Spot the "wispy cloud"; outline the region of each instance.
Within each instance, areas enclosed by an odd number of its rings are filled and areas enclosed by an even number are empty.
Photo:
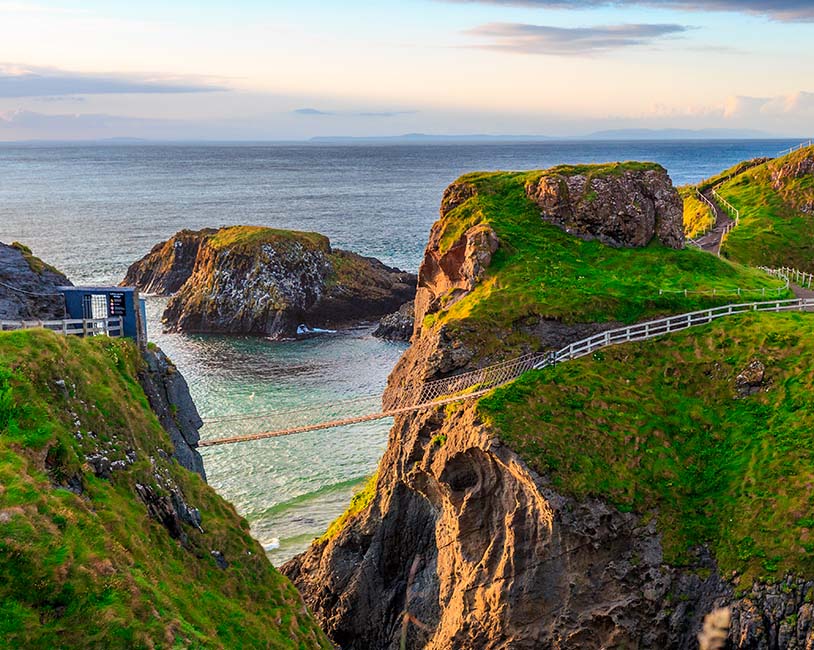
[[[725,11],[763,15],[779,21],[789,22],[798,21],[814,21],[814,3],[810,0],[706,0],[702,1],[684,0],[442,0],[446,2],[462,4],[489,4],[493,5],[555,9],[589,9],[603,7],[645,6],[686,11]]]
[[[0,98],[46,97],[113,94],[171,94],[208,92],[229,90],[225,86],[191,78],[179,78],[173,77],[83,73],[66,71],[55,68],[33,67],[0,63]]]
[[[467,34],[482,39],[481,43],[474,46],[482,49],[497,50],[527,54],[570,55],[587,54],[650,44],[657,39],[686,32],[689,28],[685,26],[672,24],[635,24],[607,25],[579,28],[568,28],[518,23],[489,23],[466,31]]]
[[[389,118],[404,115],[410,115],[418,113],[414,110],[382,111],[330,111],[307,107],[296,109],[291,112],[297,115],[314,117],[331,116],[361,117],[374,118]]]

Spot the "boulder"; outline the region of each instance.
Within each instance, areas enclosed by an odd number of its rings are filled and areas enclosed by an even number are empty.
[[[626,166],[621,164],[595,169],[582,173],[567,167],[553,168],[526,186],[527,195],[540,207],[543,220],[556,225],[571,234],[586,240],[595,239],[614,247],[645,247],[655,239],[667,247],[679,249],[684,247],[683,216],[683,204],[666,171],[657,165]]]
[[[410,341],[414,327],[415,315],[413,302],[408,302],[401,306],[401,308],[397,311],[382,317],[377,328],[373,333],[373,336],[387,340],[398,341]]]

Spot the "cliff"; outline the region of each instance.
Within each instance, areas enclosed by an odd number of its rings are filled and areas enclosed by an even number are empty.
[[[30,249],[16,242],[10,246],[0,242],[0,320],[52,320],[65,318],[65,309],[64,298],[57,291],[58,286],[71,286],[70,281],[60,272],[33,255]]]
[[[808,647],[814,638],[811,602],[814,598],[814,547],[809,542],[810,413],[800,411],[811,399],[814,322],[796,315],[750,315],[677,334],[658,342],[625,344],[555,368],[534,372],[480,400],[397,417],[373,484],[328,534],[283,567],[334,642],[347,649],[694,647],[704,614],[721,605],[732,607],[731,646],[741,648]],[[621,185],[626,167],[638,174],[639,164],[541,172],[466,175],[447,190],[419,274],[414,341],[389,378],[386,403],[416,383],[474,368],[523,352],[559,346],[611,325],[727,301],[719,293],[734,287],[767,287],[767,276],[696,250],[673,248],[660,240],[658,223],[666,214],[669,234],[680,228],[680,203],[657,173],[635,196],[661,196],[666,208],[661,217],[637,208]],[[603,203],[616,220],[645,218],[645,224],[614,224],[614,232],[652,232],[651,236],[605,245],[606,224],[582,225],[574,238],[538,203],[539,180],[553,174],[601,175],[611,188]],[[688,288],[688,295],[659,293],[659,288]]]
[[[184,231],[156,247],[144,258],[130,267],[123,283],[158,293],[174,293],[162,318],[169,328],[181,331],[260,335],[275,338],[295,337],[301,324],[308,328],[332,328],[358,321],[374,319],[394,311],[414,296],[416,276],[386,266],[377,260],[330,247],[328,238],[315,233],[302,233],[255,227],[231,227],[218,230]]]
[[[721,250],[724,256],[745,264],[774,267],[787,266],[814,273],[814,147],[808,147],[774,159],[759,159],[750,164],[741,164],[704,184],[714,186],[719,194],[741,211],[739,225],[725,238]]]
[[[4,648],[305,648],[330,647],[292,585],[272,568],[259,544],[250,536],[248,524],[196,474],[181,465],[203,472],[193,445],[198,418],[181,378],[157,349],[144,358],[133,343],[122,339],[64,337],[40,329],[0,334],[0,603],[0,637]]]

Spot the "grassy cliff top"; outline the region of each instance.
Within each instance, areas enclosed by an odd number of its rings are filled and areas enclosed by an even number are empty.
[[[733,260],[752,265],[789,266],[814,273],[814,180],[814,173],[795,175],[788,171],[814,159],[814,148],[806,148],[780,158],[774,159],[733,174],[730,179],[725,175],[717,189],[718,193],[740,210],[740,224],[725,239],[721,253]],[[804,205],[810,206],[808,215],[801,210]]]
[[[426,326],[442,323],[460,331],[477,331],[475,345],[483,352],[504,349],[511,353],[513,343],[533,344],[532,338],[523,334],[523,325],[541,318],[561,320],[568,323],[620,321],[630,323],[651,316],[690,311],[738,300],[737,288],[751,290],[742,294],[743,299],[760,299],[763,289],[774,298],[781,283],[757,270],[727,261],[695,249],[674,250],[655,243],[645,248],[612,248],[596,241],[583,241],[542,220],[539,207],[526,196],[526,186],[550,171],[479,173],[464,175],[458,182],[474,187],[474,196],[446,214],[439,224],[441,252],[447,249],[471,227],[484,222],[495,230],[501,243],[484,278],[472,292],[448,308],[427,317]],[[634,166],[636,162],[617,166],[580,167],[581,173],[593,169],[597,172]],[[718,296],[692,294],[716,291]],[[644,168],[656,168],[644,162]]]
[[[209,244],[217,250],[229,249],[236,250],[251,250],[264,244],[299,243],[307,248],[329,251],[330,247],[328,238],[318,233],[282,230],[258,226],[234,226],[220,229],[209,237]]]
[[[814,314],[751,314],[723,320],[657,340],[611,347],[584,358],[528,375],[481,400],[478,407],[484,420],[493,426],[499,437],[553,483],[554,489],[580,497],[598,496],[625,510],[657,517],[668,563],[693,566],[692,548],[702,543],[709,544],[724,576],[738,570],[745,588],[756,575],[774,579],[789,571],[814,576]],[[739,397],[735,378],[755,360],[765,364],[765,380],[758,393]]]
[[[251,538],[247,523],[196,475],[184,469],[168,456],[172,444],[151,409],[136,376],[144,361],[130,342],[101,337],[85,340],[34,330],[0,334],[0,638],[11,648],[330,648],[290,583],[273,569],[259,544]],[[135,494],[137,484],[166,497],[169,484],[178,487],[189,505],[201,511],[203,532],[184,523],[185,543],[172,537]],[[85,456],[100,449],[112,461],[123,461],[109,479],[97,477]],[[221,552],[229,566],[220,569],[213,551]]]

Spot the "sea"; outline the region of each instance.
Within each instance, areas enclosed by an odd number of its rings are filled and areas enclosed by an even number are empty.
[[[797,140],[746,140],[738,141],[599,141],[426,144],[198,143],[146,144],[0,144],[0,242],[22,241],[40,257],[64,271],[77,286],[119,284],[128,266],[178,230],[246,224],[319,232],[330,237],[332,245],[374,257],[405,270],[416,271],[445,186],[466,172],[484,170],[525,170],[565,164],[647,159],[664,165],[676,185],[695,183],[747,158],[775,155]],[[357,408],[374,407],[388,374],[406,347],[372,337],[372,323],[296,341],[269,341],[261,338],[181,335],[162,332],[160,317],[166,298],[148,298],[149,334],[173,359],[186,378],[202,417],[216,421],[203,427],[204,438],[234,432],[234,423],[217,422],[222,416],[248,416],[281,410],[334,414],[337,404],[347,400]],[[253,533],[276,566],[306,548],[345,509],[354,491],[374,472],[386,445],[390,423],[383,421],[202,450],[209,483],[249,521]],[[245,419],[242,425],[248,431],[264,420]]]

